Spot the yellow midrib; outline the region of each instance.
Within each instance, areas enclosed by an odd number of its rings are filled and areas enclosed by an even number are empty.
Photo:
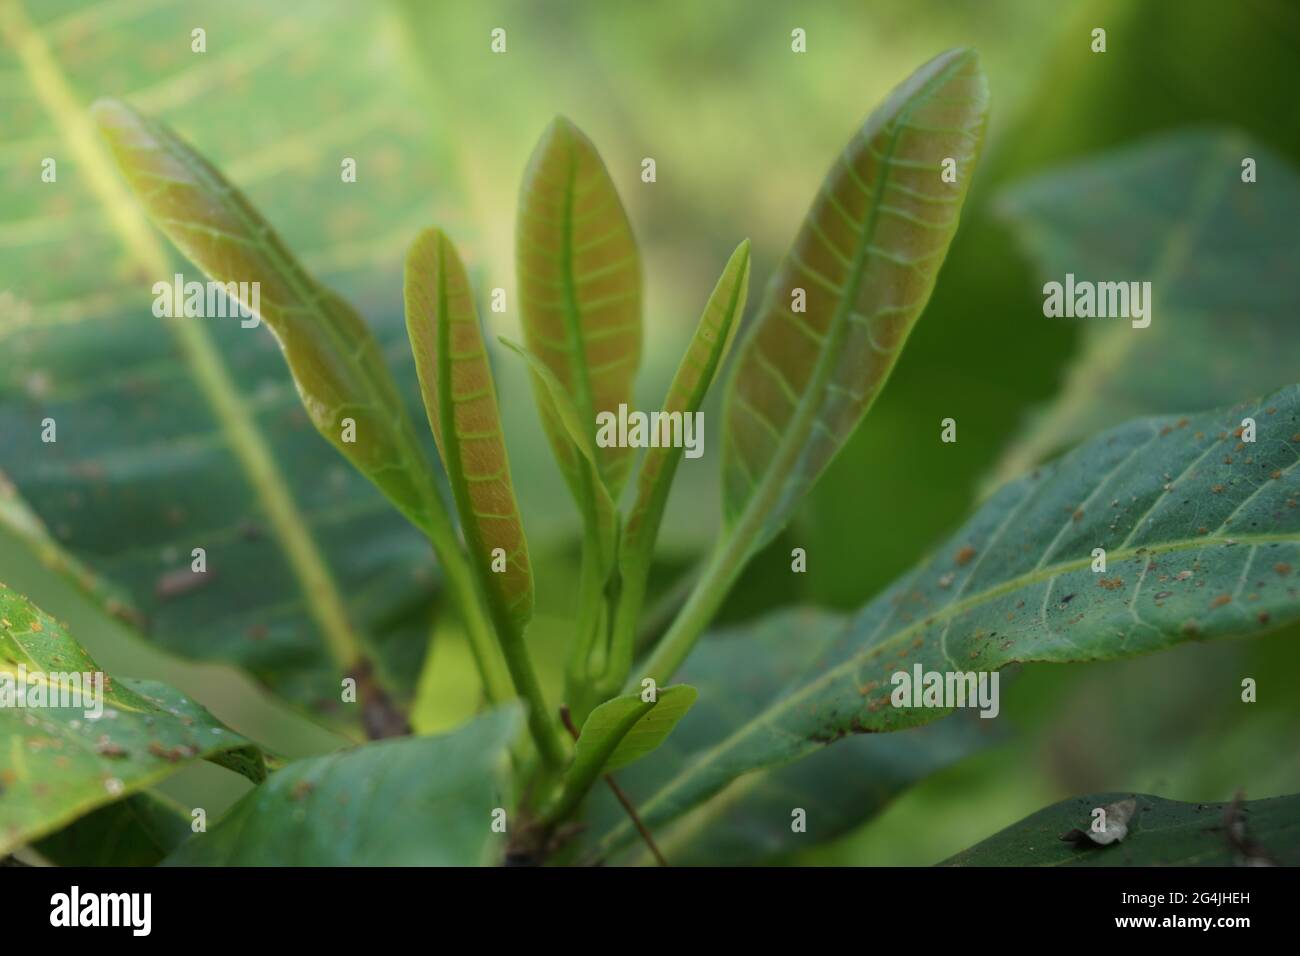
[[[310,614],[320,628],[329,652],[341,669],[351,669],[361,657],[360,642],[350,624],[337,586],[269,449],[205,329],[198,323],[179,321],[166,324],[174,335],[203,395],[267,515],[273,536],[285,555],[300,586]],[[149,275],[163,276],[171,272],[170,260],[146,219],[112,169],[111,159],[43,37],[34,28],[19,0],[0,3],[0,31],[9,38],[38,98],[81,166],[90,189],[103,206],[131,254]]]

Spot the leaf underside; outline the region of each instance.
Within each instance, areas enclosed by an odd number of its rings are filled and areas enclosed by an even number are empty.
[[[155,866],[191,835],[192,819],[184,809],[151,792],[146,791],[133,794],[124,799],[97,809],[34,844],[32,848],[45,860],[57,866]]]
[[[839,636],[792,671],[779,697],[638,801],[642,817],[653,827],[677,817],[743,773],[792,760],[847,734],[898,730],[947,715],[946,708],[893,707],[891,677],[914,667],[941,673],[991,671],[1016,662],[1073,662],[1129,657],[1187,641],[1253,634],[1300,619],[1300,492],[1295,473],[1300,454],[1300,386],[1292,386],[1261,401],[1188,418],[1155,418],[1134,422],[1103,434],[1061,459],[998,491],[944,547],[866,606]],[[1248,415],[1259,423],[1256,443],[1239,441],[1240,422]],[[1105,572],[1092,571],[1095,547],[1107,551]],[[694,681],[689,659],[676,676]],[[610,846],[629,836],[624,828],[605,841]]]
[[[771,281],[757,317],[745,336],[725,394],[723,459],[724,513],[729,526],[744,520],[754,525],[757,547],[775,535],[857,425],[884,384],[911,329],[925,307],[952,238],[981,145],[988,104],[986,81],[973,51],[957,50],[942,54],[915,72],[872,114],[830,170],[790,250]],[[942,161],[956,160],[956,183],[942,181]],[[794,311],[796,289],[806,296],[806,312]]]

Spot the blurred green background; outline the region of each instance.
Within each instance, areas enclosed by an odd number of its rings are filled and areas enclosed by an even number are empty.
[[[482,295],[499,284],[513,301],[513,230],[518,181],[535,139],[556,112],[570,116],[599,146],[627,207],[643,251],[646,280],[646,357],[636,388],[640,407],[656,406],[718,272],[737,240],[754,240],[754,302],[833,158],[872,106],[920,63],[953,45],[977,48],[989,78],[994,108],[986,153],[938,288],[882,398],[781,539],[747,573],[724,611],[730,621],[798,600],[854,609],[922,556],[977,500],[980,482],[1033,410],[1052,398],[1078,345],[1075,325],[1043,319],[1037,274],[991,209],[997,189],[1025,177],[1184,125],[1233,126],[1300,166],[1300,4],[1286,0],[1112,0],[891,0],[787,3],[722,0],[644,3],[356,2],[283,3],[41,0],[26,7],[82,104],[115,95],[168,122],[232,177],[320,278],[350,297],[376,326],[400,325],[400,260],[417,229],[438,222],[463,249]],[[1239,787],[1252,799],[1300,791],[1300,646],[1293,631],[1238,644],[1192,645],[1151,658],[1089,666],[1026,668],[1004,686],[1003,713],[1015,732],[1007,742],[925,781],[856,833],[796,857],[794,863],[932,864],[1065,795],[1130,788],[1182,800],[1228,800]],[[101,211],[88,201],[48,199],[33,173],[58,140],[10,47],[0,60],[0,335],[12,346],[1,368],[6,399],[22,406],[24,316],[46,304],[93,296],[113,267],[115,241]],[[110,673],[162,679],[190,693],[227,723],[289,757],[325,751],[341,742],[225,667],[187,663],[109,628],[70,586],[36,566],[19,543],[0,540],[0,578],[59,616]],[[530,638],[547,679],[558,680],[575,571],[576,519],[541,435],[520,367],[496,357],[497,375],[515,477],[538,575],[539,615]],[[419,730],[452,726],[478,705],[476,678],[454,621],[437,614],[436,636],[419,678]],[[663,536],[666,579],[705,547],[719,523],[715,455],[683,463]],[[184,803],[218,813],[248,787],[240,777],[207,765],[183,771],[163,787]],[[516,315],[484,313],[492,334],[518,335]],[[808,549],[808,575],[791,578],[787,557],[793,545]],[[1239,703],[1240,677],[1259,680],[1259,704]],[[959,443],[938,442],[940,419],[958,418]],[[358,158],[358,183],[340,183],[339,160]],[[508,53],[490,53],[489,32],[507,29]],[[808,53],[791,54],[790,30],[807,30]],[[207,30],[207,54],[189,52],[193,27]],[[1093,27],[1107,29],[1107,53],[1089,51]],[[656,159],[658,182],[640,182],[640,160]],[[123,308],[148,309],[143,283]]]

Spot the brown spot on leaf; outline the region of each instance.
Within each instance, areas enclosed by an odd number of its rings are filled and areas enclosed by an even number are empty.
[[[969,545],[965,545],[956,552],[954,559],[958,566],[964,566],[975,556],[976,552],[975,548]]]

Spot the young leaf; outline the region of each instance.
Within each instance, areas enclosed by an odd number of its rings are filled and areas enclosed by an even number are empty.
[[[375,742],[324,756],[291,762],[242,799],[205,834],[195,835],[166,860],[164,865],[305,866],[475,866],[504,859],[507,836],[519,822],[502,817],[503,830],[494,828],[494,821],[508,809],[509,749],[523,723],[520,706],[513,704],[488,713],[445,735],[401,738]]]
[[[779,533],[797,504],[853,432],[890,373],[911,327],[924,309],[953,236],[981,146],[989,99],[985,79],[973,50],[954,50],[934,58],[901,84],[868,119],[828,173],[792,247],[769,286],[758,316],[746,334],[724,391],[722,448],[724,530],[692,594],[640,672],[666,682],[687,656],[752,554]]]
[[[697,689],[688,685],[677,685],[659,691],[655,700],[646,701],[637,693],[609,699],[592,710],[584,722],[576,744],[574,758],[566,776],[563,789],[548,815],[555,820],[565,820],[577,807],[600,776],[610,774],[652,752],[663,742],[697,699]]]
[[[588,766],[596,767],[591,776],[612,773],[650,753],[662,743],[695,703],[698,695],[694,686],[676,685],[659,690],[655,701],[644,703],[639,695],[626,695],[607,701],[593,710],[584,723],[577,744],[571,774],[576,774]]]
[[[0,754],[0,855],[64,826],[92,810],[150,786],[194,760],[207,759],[258,781],[266,775],[261,754],[250,742],[217,722],[208,712],[173,689],[151,681],[110,679],[67,633],[64,627],[21,596],[0,585]],[[71,696],[93,674],[100,674],[102,697]],[[57,693],[59,703],[81,706],[49,706]],[[102,716],[92,717],[101,703]]]
[[[665,446],[647,449],[637,478],[637,499],[628,517],[620,543],[622,589],[615,632],[615,655],[622,658],[614,663],[614,688],[621,684],[631,663],[631,653],[637,620],[643,600],[655,542],[674,477],[682,456],[682,449]],[[698,411],[726,356],[743,314],[750,273],[750,245],[747,239],[734,250],[707,303],[689,347],[671,383],[662,409],[665,415],[689,416]]]
[[[142,791],[93,811],[31,846],[46,861],[56,866],[90,867],[115,866],[156,866],[191,835],[192,819],[188,811],[168,799],[149,791]]]
[[[818,750],[792,763],[760,769],[731,782],[725,791],[674,822],[655,829],[655,842],[673,865],[751,865],[771,862],[772,858],[838,838],[881,813],[894,798],[916,782],[994,742],[999,736],[994,721],[954,718],[892,734],[865,734]],[[827,649],[844,630],[847,617],[811,607],[794,608],[718,633],[701,642],[683,669],[700,695],[694,708],[653,755],[619,772],[618,784],[637,807],[655,796],[663,780],[677,776],[716,745],[763,712],[785,691],[790,678]],[[597,788],[584,817],[583,861],[611,829],[622,828],[627,819],[623,808]],[[625,852],[601,857],[607,864],[652,863],[641,841],[629,843]],[[791,829],[791,810],[806,807],[814,823],[803,833]]]
[[[1177,132],[1016,183],[998,195],[998,212],[1007,220],[1043,280],[1064,283],[1069,272],[1077,283],[1103,281],[1150,282],[1149,327],[1135,329],[1126,320],[1052,319],[1081,324],[1082,344],[1064,379],[1063,388],[1004,453],[995,470],[993,485],[1019,476],[1052,453],[1104,428],[1138,415],[1198,411],[1288,383],[1300,366],[1300,343],[1295,336],[1295,296],[1282,291],[1300,253],[1295,223],[1300,220],[1300,176],[1284,158],[1237,132],[1198,130]],[[1246,186],[1240,181],[1241,159],[1249,155],[1269,174]]]
[[[427,414],[450,482],[468,549],[488,590],[521,632],[532,615],[534,594],[527,545],[512,484],[493,379],[468,278],[455,248],[440,230],[429,229],[419,235],[407,254],[404,285],[406,321]],[[505,570],[497,573],[492,566],[497,548],[505,554]]]
[[[745,772],[788,762],[846,734],[896,730],[945,716],[951,709],[892,704],[895,675],[922,672],[993,672],[1013,662],[1114,660],[1186,642],[1256,633],[1300,619],[1300,503],[1294,475],[1300,452],[1300,386],[1292,386],[1264,400],[1190,418],[1148,418],[1114,429],[998,492],[931,558],[868,604],[836,640],[812,654],[784,685],[781,694],[638,802],[644,821],[652,827],[678,817]],[[1245,417],[1257,422],[1257,440],[1251,445],[1237,440]],[[625,826],[605,842],[607,848],[629,835]],[[689,660],[679,674],[693,681]]]
[[[955,50],[940,55],[913,73],[868,119],[830,170],[789,252],[769,286],[758,316],[747,332],[725,391],[723,449],[724,513],[730,534],[741,536],[749,554],[771,539],[856,427],[885,382],[915,321],[924,309],[953,236],[981,147],[988,103],[986,81],[973,50]],[[955,183],[942,179],[946,160],[955,160]]]
[[[1067,799],[1042,810],[945,861],[944,866],[1189,866],[1300,865],[1300,794],[1240,803],[1187,803],[1146,795],[1104,793]],[[1061,838],[1072,830],[1088,831],[1095,809],[1113,805],[1136,798],[1136,813],[1126,824],[1127,836],[1106,846]]]
[[[521,188],[516,248],[522,320],[527,346],[553,374],[572,403],[586,435],[595,436],[596,414],[630,403],[632,381],[641,359],[641,268],[634,236],[615,188],[593,144],[569,120],[558,116],[544,133],[528,163]],[[631,464],[633,449],[614,446],[596,449],[597,469],[611,496],[617,498]],[[545,413],[542,418],[555,454],[575,496],[582,463],[576,459],[565,426]]]
[[[505,692],[485,616],[429,466],[373,335],[347,302],[309,277],[266,222],[220,173],[163,125],[140,116],[121,102],[99,101],[93,111],[123,173],[154,220],[181,250],[213,280],[258,287],[260,316],[271,329],[287,361],[301,401],[316,428],[432,542],[451,590],[456,593],[489,699],[504,700]],[[210,389],[226,421],[229,442],[242,450],[247,470],[260,492],[261,503],[285,549],[337,665],[366,674],[369,667],[339,591],[264,442],[225,379],[219,359],[207,344],[196,350],[198,375],[220,381]],[[385,700],[379,710],[393,711]]]
[[[122,102],[101,99],[92,109],[123,173],[155,223],[206,275],[221,283],[258,283],[260,314],[281,347],[308,415],[318,430],[422,530],[448,523],[412,426],[373,337],[363,321],[344,300],[312,279],[247,200],[211,165],[164,125],[143,117]],[[344,439],[344,418],[355,421],[354,441]]]
[[[501,337],[502,343],[522,357],[528,364],[536,395],[543,414],[554,422],[558,428],[556,441],[563,439],[567,449],[565,453],[575,465],[575,473],[580,491],[579,504],[592,509],[599,532],[599,564],[606,571],[613,565],[618,531],[618,513],[610,492],[600,476],[598,455],[592,432],[584,426],[580,415],[561,382],[542,360],[517,344]]]

